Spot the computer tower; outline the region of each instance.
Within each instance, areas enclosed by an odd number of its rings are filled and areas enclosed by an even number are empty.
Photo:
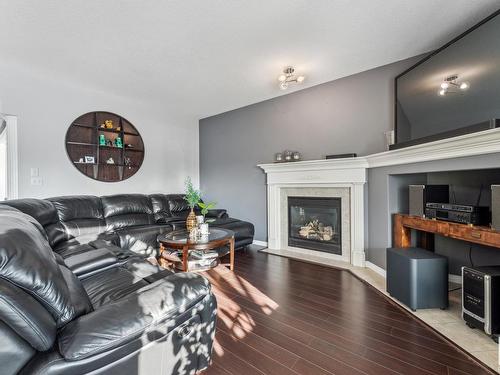
[[[500,266],[493,266],[469,267],[462,267],[462,317],[470,327],[478,328],[483,330],[489,335],[498,335],[500,332]]]
[[[435,203],[449,203],[449,185],[409,185],[409,214],[415,216],[425,217],[425,213],[426,203],[430,202]]]

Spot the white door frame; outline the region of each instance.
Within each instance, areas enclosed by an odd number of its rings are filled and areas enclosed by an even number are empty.
[[[17,125],[17,116],[5,114],[0,113],[0,116],[5,119],[7,123],[6,127],[7,145],[7,199],[18,199],[18,148]]]

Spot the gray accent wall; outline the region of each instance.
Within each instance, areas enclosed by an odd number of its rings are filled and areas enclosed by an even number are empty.
[[[266,184],[264,172],[255,165],[274,161],[274,153],[289,149],[301,152],[304,160],[322,159],[329,154],[356,153],[360,156],[383,151],[385,147],[384,132],[393,129],[393,80],[395,76],[419,60],[419,56],[299,91],[201,120],[199,125],[200,163],[200,185],[205,199],[217,201],[219,207],[227,208],[232,216],[254,223],[256,230],[255,240],[267,241],[266,204]]]

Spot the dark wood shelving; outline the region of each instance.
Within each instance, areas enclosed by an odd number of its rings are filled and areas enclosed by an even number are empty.
[[[100,181],[113,182],[125,180],[137,172],[141,166],[144,158],[144,146],[142,138],[136,128],[126,119],[116,114],[109,112],[89,112],[77,118],[70,126],[66,134],[66,148],[68,156],[75,167],[82,173],[89,177]],[[107,139],[114,143],[117,137],[121,138],[123,147],[99,145],[99,134],[105,134]],[[102,128],[101,125],[107,120],[112,120],[114,128]],[[86,157],[94,157],[95,163],[88,163],[76,161]],[[134,148],[126,148],[125,144],[132,144]],[[105,163],[111,157],[115,163]],[[130,164],[125,164],[126,159],[130,160]]]

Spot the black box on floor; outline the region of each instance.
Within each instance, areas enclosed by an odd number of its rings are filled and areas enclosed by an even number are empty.
[[[444,309],[448,307],[448,262],[446,257],[434,253],[420,248],[387,248],[387,254],[386,273],[387,291],[390,295],[398,300],[413,310],[429,308],[439,308]]]

